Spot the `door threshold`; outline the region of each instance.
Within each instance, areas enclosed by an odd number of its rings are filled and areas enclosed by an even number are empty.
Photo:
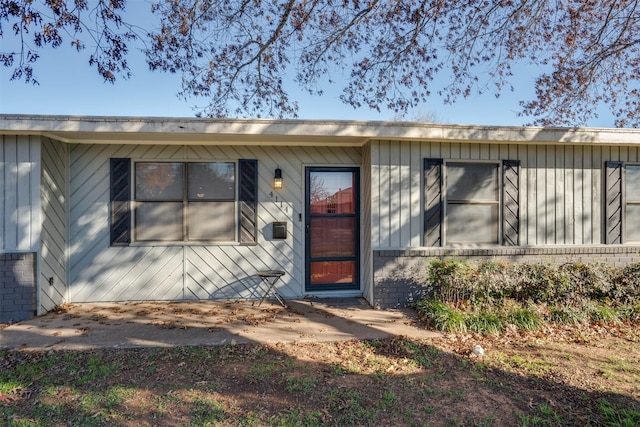
[[[363,292],[358,290],[359,291],[326,291],[322,292],[318,291],[314,292],[308,292],[304,294],[304,299],[319,298],[327,299],[340,298],[352,298],[363,297]]]

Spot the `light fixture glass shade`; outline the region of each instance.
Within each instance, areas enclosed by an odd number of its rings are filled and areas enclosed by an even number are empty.
[[[283,182],[282,173],[281,169],[277,168],[274,175],[273,184],[274,189],[278,190],[283,188]]]

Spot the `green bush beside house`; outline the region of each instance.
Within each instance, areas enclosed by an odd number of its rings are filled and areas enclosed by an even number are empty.
[[[620,268],[600,263],[567,263],[562,265],[542,264],[522,264],[499,262],[468,263],[462,259],[430,260],[428,271],[428,295],[416,303],[417,312],[424,322],[440,331],[463,332],[500,333],[511,325],[521,329],[536,329],[546,322],[577,324],[593,322],[640,322],[640,262]]]

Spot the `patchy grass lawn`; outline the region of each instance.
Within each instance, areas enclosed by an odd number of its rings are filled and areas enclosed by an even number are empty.
[[[640,326],[620,325],[565,328],[549,326],[535,332],[512,331],[497,335],[449,334],[438,340],[417,341],[404,338],[312,344],[262,345],[230,345],[222,347],[187,347],[155,349],[111,349],[85,352],[51,351],[42,352],[0,351],[0,424],[11,426],[240,426],[391,425],[397,426],[456,425],[596,425],[625,426],[640,425]],[[471,350],[477,343],[485,349],[484,357],[471,356]]]

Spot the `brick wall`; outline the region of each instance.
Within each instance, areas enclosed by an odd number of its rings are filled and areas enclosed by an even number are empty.
[[[29,319],[35,316],[36,308],[36,282],[35,253],[19,253],[17,254],[0,254],[0,323],[16,322]]]
[[[621,267],[640,261],[640,246],[616,246],[539,247],[535,248],[508,247],[475,249],[435,248],[415,250],[391,250],[373,251],[374,289],[373,306],[383,308],[396,308],[408,306],[427,293],[428,286],[426,275],[428,260],[452,258],[465,259],[471,262],[494,261],[504,260],[509,262],[562,264],[569,262],[579,262],[583,263],[602,262]]]

